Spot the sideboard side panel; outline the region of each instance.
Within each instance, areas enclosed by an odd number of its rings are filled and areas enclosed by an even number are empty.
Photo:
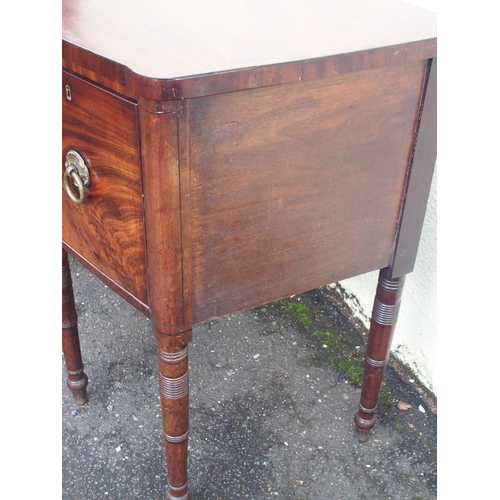
[[[412,148],[426,61],[408,65],[363,71],[310,82],[299,82],[274,88],[264,88],[189,100],[189,149],[193,315],[195,323],[259,305],[349,277],[388,266],[391,261],[405,183],[409,153]]]

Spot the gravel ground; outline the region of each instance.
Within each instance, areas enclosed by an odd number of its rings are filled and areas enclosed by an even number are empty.
[[[189,475],[192,500],[273,499],[357,500],[372,499],[437,499],[436,417],[434,401],[394,362],[387,369],[384,391],[379,406],[378,422],[369,442],[361,444],[354,438],[352,420],[359,401],[358,371],[363,355],[365,333],[361,327],[352,324],[335,304],[328,290],[316,290],[292,299],[231,316],[196,327],[190,350],[190,436]],[[62,383],[62,500],[124,499],[156,500],[165,498],[166,477],[157,381],[155,341],[150,331],[150,321],[71,259],[83,357],[89,381],[87,405],[76,406],[65,385],[64,361]]]

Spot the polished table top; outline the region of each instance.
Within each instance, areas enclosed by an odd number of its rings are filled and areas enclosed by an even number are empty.
[[[154,98],[174,98],[207,95],[213,91],[214,74],[226,73],[222,77],[227,91],[329,76],[348,70],[351,64],[344,55],[364,51],[364,66],[402,63],[407,60],[436,56],[436,17],[434,13],[396,0],[284,0],[243,2],[189,0],[181,3],[173,1],[147,1],[127,0],[118,4],[109,0],[64,0],[63,5],[63,60],[133,88]]]

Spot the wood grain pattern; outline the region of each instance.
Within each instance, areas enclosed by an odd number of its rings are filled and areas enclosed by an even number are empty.
[[[256,0],[249,2],[186,0],[181,3],[172,0],[130,1],[121,4],[119,10],[113,0],[63,0],[63,65],[112,88],[130,89],[132,94],[155,99],[175,99],[195,97],[324,77],[346,72],[406,63],[436,56],[436,14],[396,0],[312,0],[306,3],[300,0]]]
[[[139,105],[146,218],[149,280],[153,326],[156,336],[173,336],[186,332],[186,338],[190,339],[192,326],[189,286],[189,262],[185,261],[184,251],[188,244],[183,243],[184,238],[182,222],[183,214],[180,185],[182,173],[181,165],[180,136],[185,137],[183,103],[169,103],[159,110],[155,111],[154,103],[141,100]]]
[[[91,175],[91,180],[84,203],[78,206],[72,202],[63,188],[62,201],[63,240],[67,248],[83,257],[83,262],[89,263],[135,297],[143,304],[148,305],[145,235],[144,231],[142,189],[137,126],[136,105],[98,88],[68,73],[63,72],[62,84],[63,112],[62,163],[63,173],[66,152],[71,149],[78,151],[85,159]],[[72,100],[66,99],[65,85],[70,85]]]
[[[276,90],[272,88],[216,96],[190,101],[189,116],[190,146],[190,188],[192,252],[193,314],[195,323],[261,304],[389,265],[391,257],[426,64],[421,63],[343,75],[328,79],[294,84]]]
[[[167,499],[180,499],[189,500],[190,494],[187,485],[187,464],[189,421],[189,394],[187,344],[192,338],[191,306],[189,282],[188,240],[185,233],[190,224],[183,224],[186,215],[182,198],[181,182],[184,177],[185,166],[186,122],[184,103],[157,103],[141,99],[139,103],[139,118],[141,134],[143,176],[145,200],[148,258],[148,273],[151,295],[151,314],[153,331],[158,344],[158,358],[161,404],[167,461],[168,479]]]

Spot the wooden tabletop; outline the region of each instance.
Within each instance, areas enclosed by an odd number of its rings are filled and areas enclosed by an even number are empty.
[[[220,73],[242,73],[235,83],[234,74],[229,90],[233,90],[318,77],[316,68],[310,75],[302,63],[363,51],[392,47],[383,58],[401,60],[435,56],[436,14],[396,0],[255,0],[251,1],[203,0],[125,0],[118,2],[111,0],[63,0],[63,59],[81,67],[146,93],[145,77],[150,81],[148,88],[155,87],[151,80],[183,81],[183,88],[177,88],[178,92],[188,92],[184,97],[214,93],[213,89],[193,90],[187,83],[200,82],[199,76]],[[281,64],[280,71],[256,75],[252,68],[272,67]],[[175,98],[169,87],[166,95],[157,95],[159,86],[151,97]],[[331,65],[321,72],[335,73],[344,71]]]

